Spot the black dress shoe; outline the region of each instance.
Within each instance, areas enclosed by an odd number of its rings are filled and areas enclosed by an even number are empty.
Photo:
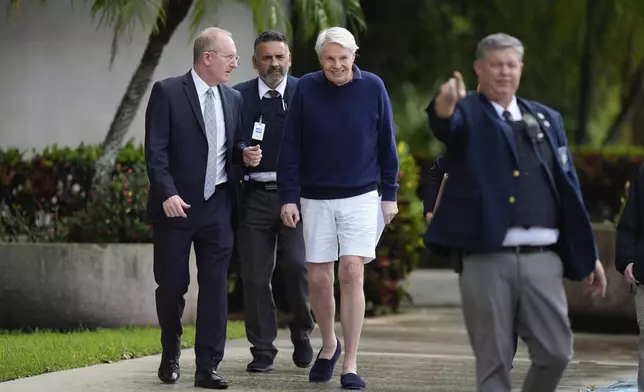
[[[268,357],[257,355],[247,366],[247,372],[268,372],[274,370],[273,360]]]
[[[313,360],[313,350],[309,339],[303,340],[294,344],[294,351],[292,357],[294,363],[297,367],[302,368],[306,368],[310,366]]]
[[[177,382],[180,376],[179,357],[177,356],[167,356],[163,355],[161,361],[158,371],[158,378],[164,383],[168,384],[172,384]]]
[[[215,369],[211,369],[209,370],[197,370],[195,375],[195,379],[194,386],[197,387],[209,389],[228,389],[228,383],[217,373]]]

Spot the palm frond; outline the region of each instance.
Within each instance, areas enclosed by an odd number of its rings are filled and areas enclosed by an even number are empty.
[[[364,14],[360,4],[360,0],[345,0],[345,7],[346,23],[349,29],[355,32],[365,31],[367,27],[366,23],[364,19]]]
[[[359,0],[293,0],[291,4],[294,12],[297,16],[299,21],[299,27],[304,38],[311,37],[319,30],[325,29],[334,26],[344,26],[355,32],[366,28],[362,11]]]
[[[219,7],[223,0],[195,0],[190,18],[190,26],[191,38],[195,36],[200,26],[208,15],[213,15],[217,13]]]
[[[143,27],[146,31],[151,26],[154,32],[159,27],[157,23],[153,22],[160,17],[162,21],[165,17],[162,5],[162,1],[168,0],[85,0],[86,2],[91,1],[92,5],[90,11],[90,15],[93,19],[97,20],[98,28],[105,26],[110,27],[113,31],[113,36],[111,52],[110,65],[111,66],[118,51],[118,43],[120,38],[124,36],[131,41],[133,31],[137,27]]]
[[[7,16],[11,16],[12,14],[20,9],[24,2],[25,1],[19,0],[9,0],[7,7]],[[41,5],[42,5],[47,2],[45,0],[40,0]]]
[[[289,18],[287,17],[283,0],[245,0],[244,2],[249,6],[252,12],[254,25],[258,31],[262,31],[271,29],[280,30],[286,35],[290,37],[292,33],[292,29]]]

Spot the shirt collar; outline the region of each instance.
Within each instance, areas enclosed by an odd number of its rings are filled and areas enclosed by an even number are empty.
[[[268,91],[272,90],[271,88],[267,86],[265,82],[260,78],[258,76],[258,88],[259,96],[260,100],[265,96]],[[279,92],[279,93],[282,98],[285,96],[285,91],[288,77],[286,74],[285,76],[278,86],[274,89]]]
[[[358,66],[354,63],[352,66],[353,76],[353,80],[363,79],[362,78],[362,73]],[[315,72],[314,77],[319,81],[328,81],[325,76],[323,71],[322,70]]]
[[[196,90],[199,97],[203,96],[211,87],[195,72],[194,67],[192,70],[191,68],[191,73]],[[215,92],[217,91],[212,91]]]
[[[507,108],[508,109],[504,108],[499,104],[491,100],[490,101],[495,110],[500,118],[505,120],[503,113],[506,109],[511,115],[513,120],[516,121],[521,120],[523,117],[517,102],[516,96],[513,96],[511,101]]]

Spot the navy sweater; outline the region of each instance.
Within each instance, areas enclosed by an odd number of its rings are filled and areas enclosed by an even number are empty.
[[[330,82],[321,71],[304,75],[299,81],[289,106],[278,163],[277,176],[278,190],[282,203],[299,203],[300,197],[312,199],[335,199],[352,197],[377,189],[380,183],[383,201],[396,201],[398,187],[397,180],[399,165],[392,112],[390,101],[382,80],[374,74],[360,70],[354,64],[352,81],[342,86],[338,86]]]

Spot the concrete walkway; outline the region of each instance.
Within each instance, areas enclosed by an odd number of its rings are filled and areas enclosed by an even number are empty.
[[[441,392],[474,391],[474,363],[463,325],[460,309],[441,307],[411,310],[403,315],[367,320],[364,330],[359,359],[361,373],[369,383],[368,390],[406,392],[424,391]],[[178,385],[164,386],[155,378],[159,357],[155,356],[55,373],[0,384],[0,392],[22,392],[45,391],[52,392],[196,391],[192,384],[194,368],[192,350],[185,350],[182,357],[182,377]],[[636,336],[610,336],[579,334],[576,338],[576,357],[570,365],[559,390],[564,392],[585,391],[589,387],[604,387],[622,380],[634,379],[636,374]],[[286,331],[281,331],[277,344],[280,351],[274,372],[266,374],[247,374],[244,367],[250,359],[247,341],[239,340],[229,342],[225,358],[220,370],[230,383],[229,391],[322,391],[339,390],[339,374],[328,384],[310,384],[307,380],[307,369],[296,369],[290,359],[292,350]],[[515,362],[515,385],[518,389],[529,364],[525,347],[521,346]],[[319,349],[319,335],[316,329],[314,344]]]

